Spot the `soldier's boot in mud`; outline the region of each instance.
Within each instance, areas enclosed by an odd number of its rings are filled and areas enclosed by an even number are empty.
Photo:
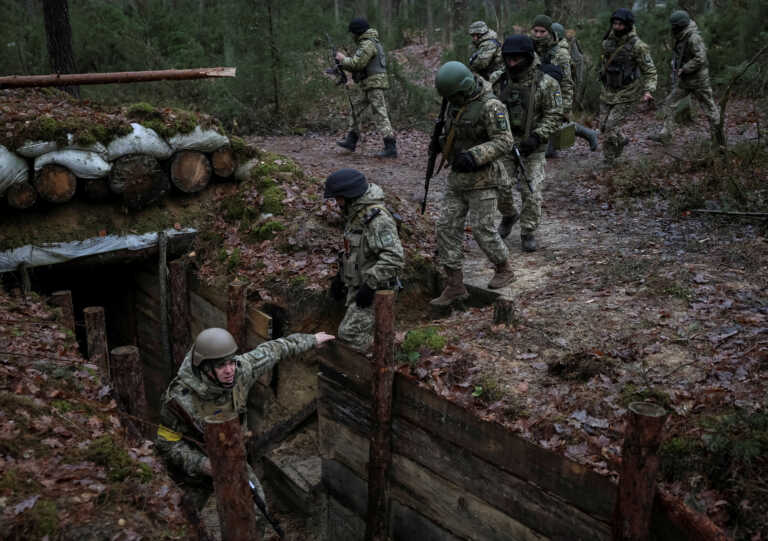
[[[586,140],[589,144],[590,150],[594,152],[598,147],[598,141],[597,132],[586,127],[578,123],[575,123],[575,135]]]
[[[515,280],[515,275],[507,259],[502,263],[495,265],[495,273],[488,285],[488,289],[498,289],[506,286]]]
[[[529,252],[533,252],[537,250],[537,244],[534,233],[533,231],[521,231],[521,246],[524,251]]]
[[[498,232],[501,238],[504,239],[508,237],[513,227],[517,222],[519,218],[519,214],[516,214],[512,216],[502,216],[502,219],[498,228]]]
[[[336,143],[339,146],[353,152],[356,150],[356,146],[359,139],[359,136],[356,131],[350,130],[347,134],[345,139]]]
[[[396,139],[393,137],[383,137],[384,147],[383,151],[376,154],[376,158],[386,158],[391,157],[396,158],[397,156]]]
[[[446,268],[445,271],[447,276],[446,285],[440,296],[430,301],[430,305],[442,307],[448,306],[455,302],[465,300],[470,296],[463,282],[463,272],[461,269],[455,270]]]

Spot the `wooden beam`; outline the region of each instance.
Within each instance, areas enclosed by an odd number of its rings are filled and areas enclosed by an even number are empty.
[[[148,419],[149,414],[144,385],[143,368],[140,360],[139,349],[135,346],[121,346],[111,350],[111,363],[112,381],[122,410],[134,417],[141,419]],[[135,438],[151,437],[151,425],[128,418],[123,422],[128,428],[130,435]]]
[[[208,68],[157,70],[122,72],[89,73],[77,74],[58,74],[23,76],[16,75],[0,77],[0,89],[12,88],[62,86],[99,84],[143,82],[165,80],[183,80],[227,77],[231,78],[236,76],[236,67],[215,67]]]
[[[72,293],[68,290],[59,291],[53,292],[50,299],[50,304],[61,309],[62,317],[61,324],[73,333],[75,333],[75,322]]]
[[[97,365],[101,370],[103,379],[107,382],[110,378],[109,369],[108,350],[105,320],[105,313],[103,307],[86,307],[83,311],[86,330],[87,353],[89,361]]]
[[[238,346],[238,351],[241,352],[245,351],[247,338],[246,311],[247,291],[247,283],[235,278],[228,286],[227,317],[227,329],[234,338]]]
[[[170,298],[171,310],[171,340],[173,367],[174,373],[181,364],[191,343],[190,312],[190,306],[188,280],[188,263],[186,257],[181,257],[170,262],[169,267]]]

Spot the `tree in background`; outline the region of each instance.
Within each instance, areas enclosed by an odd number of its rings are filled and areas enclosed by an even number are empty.
[[[74,53],[72,45],[72,33],[69,16],[68,0],[43,0],[43,10],[50,66],[53,73],[76,73],[75,66]],[[61,88],[76,97],[80,97],[79,86],[69,86]]]

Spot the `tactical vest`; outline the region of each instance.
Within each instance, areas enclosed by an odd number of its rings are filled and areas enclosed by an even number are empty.
[[[392,214],[383,204],[373,203],[358,211],[349,222],[344,232],[343,281],[349,287],[356,287],[362,284],[361,278],[362,272],[369,262],[365,258],[366,247],[364,237],[365,227],[382,212]]]
[[[535,94],[543,76],[544,72],[537,68],[532,83],[527,83],[523,84],[510,82],[508,74],[504,74],[500,82],[500,87],[499,99],[507,107],[510,123],[510,128],[513,135],[522,136],[527,137],[533,124],[533,119],[528,120],[528,112],[530,111],[531,115],[535,115]],[[529,100],[534,100],[532,104]]]
[[[609,88],[613,90],[618,90],[629,85],[639,77],[639,67],[633,56],[634,46],[639,37],[634,36],[619,48],[616,39],[612,37],[606,40],[604,44],[603,60],[604,64],[601,74],[601,81]]]
[[[379,40],[375,39],[369,38],[374,44],[377,52],[369,61],[364,70],[357,72],[353,72],[353,79],[355,82],[359,82],[370,76],[381,73],[386,73],[386,57],[382,46]]]
[[[450,150],[450,155],[446,157],[450,164],[459,153],[487,141],[487,135],[484,128],[479,121],[483,113],[485,102],[490,98],[496,98],[492,93],[487,93],[471,101],[462,108],[456,108],[452,106],[449,112],[450,125],[447,128],[447,133],[454,129],[454,135],[452,147]],[[463,109],[461,116],[457,121],[456,119],[459,113]]]

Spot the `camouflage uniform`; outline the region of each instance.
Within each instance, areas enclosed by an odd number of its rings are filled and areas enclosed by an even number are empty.
[[[440,140],[447,163],[452,163],[457,155],[463,151],[470,152],[479,169],[472,172],[451,171],[447,180],[447,188],[442,203],[441,214],[437,223],[437,242],[440,261],[443,266],[452,270],[462,270],[465,221],[469,211],[473,237],[489,259],[498,266],[508,261],[508,249],[498,234],[494,222],[497,206],[498,190],[507,177],[500,159],[512,151],[514,140],[509,130],[509,123],[506,108],[493,96],[491,84],[475,75],[477,91],[467,104],[460,108],[450,104],[447,110],[444,134]],[[446,148],[446,141],[453,131],[453,142],[450,148]]]
[[[233,357],[237,364],[234,388],[225,388],[216,384],[192,366],[192,351],[188,352],[177,374],[163,395],[160,416],[161,422],[155,444],[173,479],[183,488],[185,501],[194,509],[201,511],[213,491],[213,480],[201,467],[208,455],[195,442],[203,442],[206,417],[230,418],[235,413],[240,417],[244,432],[247,428],[246,404],[249,391],[255,382],[281,359],[307,351],[318,344],[313,334],[292,334],[286,338],[282,338],[263,343],[252,351]],[[260,484],[252,469],[248,465],[248,475],[264,500],[264,494]]]
[[[361,133],[361,123],[363,115],[370,115],[377,131],[384,137],[393,137],[394,133],[388,116],[384,90],[388,89],[388,80],[386,70],[386,59],[376,29],[370,28],[363,33],[355,36],[357,48],[353,56],[344,58],[341,62],[341,67],[346,70],[352,72],[353,80],[358,83],[363,94],[353,105],[356,114],[350,117],[349,130]]]
[[[706,47],[695,22],[691,21],[677,37],[674,49],[675,61],[675,67],[682,70],[677,79],[675,88],[666,99],[664,107],[664,126],[662,132],[664,136],[669,135],[674,126],[674,111],[681,101],[690,94],[700,103],[709,122],[710,131],[715,139],[716,128],[719,122],[719,110],[714,102],[712,89],[710,83]]]
[[[657,72],[647,45],[638,38],[635,27],[624,36],[616,36],[612,30],[602,44],[601,71],[601,80],[603,84],[600,97],[600,126],[604,139],[603,148],[605,161],[611,163],[620,155],[628,140],[621,131],[621,125],[634,111],[644,92],[654,93],[657,83]],[[605,65],[610,61],[610,65]]]
[[[344,209],[347,217],[345,226],[344,241],[343,280],[348,289],[346,304],[347,310],[338,330],[338,337],[346,341],[359,350],[365,351],[372,345],[374,316],[372,306],[364,308],[357,306],[355,299],[359,287],[364,283],[372,289],[395,289],[398,275],[404,266],[404,253],[398,235],[396,222],[384,205],[384,192],[377,184],[369,184],[367,191],[360,197],[351,201],[349,209]]]
[[[559,84],[562,96],[562,114],[569,115],[572,108],[574,93],[574,84],[572,76],[570,47],[566,39],[564,38],[558,42],[549,46],[545,48],[540,46],[540,42],[535,42],[537,46],[536,51],[540,58],[541,64],[552,64],[558,66],[562,71],[563,77]]]
[[[571,59],[571,73],[573,84],[573,101],[580,103],[584,90],[586,64],[584,55],[580,45],[575,37],[567,38],[569,42],[569,51]]]
[[[501,45],[497,38],[496,31],[490,30],[483,34],[477,42],[472,41],[475,50],[470,57],[467,65],[471,70],[487,80],[490,76],[494,72],[504,68],[504,64],[501,52]]]
[[[536,55],[532,64],[519,78],[511,79],[507,71],[498,72],[492,76],[494,92],[508,108],[512,135],[519,141],[534,133],[539,137],[541,143],[535,151],[523,158],[528,178],[533,189],[532,194],[527,183],[521,180],[517,185],[522,201],[520,216],[521,231],[532,232],[538,228],[541,216],[542,191],[545,179],[545,152],[549,136],[561,126],[563,100],[558,82],[552,77],[540,71],[541,62]],[[514,201],[514,188],[511,177],[507,177],[507,181],[500,187],[499,210],[503,216],[517,216]],[[510,173],[518,168],[512,153],[506,153],[503,160],[506,171]],[[528,105],[533,90],[533,105]],[[532,118],[528,116],[528,108],[532,108]]]

